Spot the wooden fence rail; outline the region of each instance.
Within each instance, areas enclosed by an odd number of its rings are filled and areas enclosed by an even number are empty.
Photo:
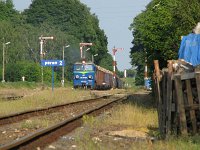
[[[197,134],[200,130],[200,71],[194,70],[194,72],[190,72],[176,73],[173,69],[173,61],[169,60],[168,63],[168,67],[161,70],[159,68],[159,62],[156,60],[154,60],[154,65],[155,69],[154,74],[154,89],[155,95],[157,102],[157,106],[159,122],[159,128],[160,132],[163,137],[167,137],[169,135],[174,134],[187,136],[189,134]]]

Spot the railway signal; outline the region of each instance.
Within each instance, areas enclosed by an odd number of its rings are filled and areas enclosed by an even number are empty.
[[[40,44],[40,60],[43,60],[43,56],[44,54],[43,49],[43,45],[46,39],[47,40],[52,40],[55,38],[53,36],[49,37],[43,37],[42,34],[40,38],[39,36]],[[41,67],[42,77],[42,85],[43,83],[43,67]]]
[[[116,61],[116,57],[115,56],[117,51],[120,50],[124,50],[124,48],[115,48],[115,47],[112,49],[113,53],[113,67],[114,79],[116,75],[116,65],[117,65]]]
[[[92,46],[94,44],[92,43],[80,43],[80,50],[81,60],[83,57],[83,53],[82,50],[83,52],[83,47],[86,46]]]

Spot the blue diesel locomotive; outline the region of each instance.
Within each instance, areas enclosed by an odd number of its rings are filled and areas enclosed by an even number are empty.
[[[116,75],[114,78],[114,74],[110,71],[98,66],[91,62],[85,63],[85,62],[83,63],[75,63],[73,67],[73,72],[74,76],[73,83],[74,88],[83,87],[83,88],[98,89],[110,89],[114,87],[115,88],[123,88],[123,81],[119,78]]]

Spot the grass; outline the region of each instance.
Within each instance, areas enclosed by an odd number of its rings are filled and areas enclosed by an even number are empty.
[[[43,120],[39,119],[34,119],[36,120],[26,120],[20,123],[20,128],[25,129],[37,129],[43,127],[41,128],[48,127],[50,123],[48,120],[42,119]]]
[[[91,133],[86,132],[88,133],[84,133],[84,135],[79,137],[75,139],[75,142],[78,143],[78,149],[81,150],[101,150],[100,146],[101,148],[100,144],[95,141],[90,134]]]
[[[23,87],[23,88],[18,89],[10,88],[2,88],[0,94],[1,95],[26,95],[25,97],[19,100],[6,100],[0,99],[0,115],[4,115],[32,109],[47,107],[54,105],[71,102],[74,101],[80,101],[80,100],[92,98],[92,95],[90,94],[90,90],[72,90],[71,87],[65,88],[55,88],[53,93],[51,88],[49,87],[44,88],[46,89],[42,89],[38,87],[34,89],[28,89]]]
[[[123,78],[124,83],[125,81],[125,86],[129,88],[131,88],[135,87],[135,79],[134,78],[130,78],[126,77],[128,78]]]
[[[125,143],[126,146],[129,145],[127,149],[132,150],[144,150],[142,149],[151,150],[189,150],[187,149],[194,150],[199,150],[200,144],[200,136],[198,135],[191,137],[175,137],[171,136],[168,140],[159,140],[158,119],[156,109],[154,104],[154,100],[148,95],[147,97],[141,94],[135,94],[129,101],[128,103],[122,104],[114,108],[110,111],[105,113],[106,115],[102,119],[98,118],[98,119],[91,117],[84,117],[83,122],[84,120],[85,126],[89,127],[86,132],[87,134],[77,141],[79,143],[76,145],[82,145],[83,149],[87,149],[88,145],[90,150],[96,149],[100,149],[106,150],[111,149],[124,149],[122,141],[113,143],[114,136],[110,141],[107,141],[100,136],[108,131],[117,130],[130,129],[139,130],[147,133],[151,136],[155,136],[157,140],[152,143],[151,141],[141,141],[143,142],[130,141],[127,143]],[[94,143],[94,137],[100,137],[101,141]],[[100,130],[100,133],[96,132]],[[85,145],[82,143],[87,143]]]
[[[150,110],[136,105],[137,106],[133,106],[130,104],[125,104],[120,106],[118,106],[115,111],[114,109],[111,113],[112,114],[104,123],[108,125],[115,125],[130,126],[133,128],[137,128],[158,127],[157,121],[158,123],[157,113],[155,110],[151,109]]]
[[[42,83],[34,82],[29,82],[25,81],[25,82],[20,81],[18,82],[3,82],[5,83],[0,82],[0,89],[20,89],[24,88],[29,89],[33,89],[38,87],[42,87]],[[52,85],[52,83],[50,82],[44,82],[43,86],[47,87],[51,87]],[[72,83],[68,81],[65,81],[65,87],[72,87]],[[55,82],[54,85],[56,88],[61,87],[61,83],[59,82]]]
[[[193,137],[188,137],[184,138],[180,137],[179,138],[175,137],[172,137],[168,140],[156,141],[156,142],[152,144],[153,143],[142,143],[144,144],[138,143],[134,143],[134,147],[132,147],[132,150],[140,149],[155,150],[199,150],[200,144],[200,138],[199,136],[195,136]]]
[[[76,89],[76,90],[72,89],[71,83],[66,83],[64,88],[60,87],[59,86],[59,85],[55,86],[54,91],[52,91],[52,87],[45,84],[45,86],[41,86],[41,84],[35,83],[22,82],[16,83],[11,83],[5,82],[7,83],[0,83],[0,116],[18,112],[25,111],[32,109],[41,108],[47,107],[59,104],[68,103],[76,101],[78,101],[86,99],[94,98],[96,95],[93,94],[93,91],[80,89]],[[4,97],[11,96],[23,96],[21,95],[25,96],[21,99],[17,100],[7,100],[3,99]],[[110,92],[115,93],[122,91],[117,89]],[[98,96],[102,96],[100,92]]]
[[[40,84],[41,83],[29,82],[3,82],[5,83],[0,83],[0,89],[6,89],[4,88],[9,89],[15,89],[26,88],[33,89],[39,86]]]

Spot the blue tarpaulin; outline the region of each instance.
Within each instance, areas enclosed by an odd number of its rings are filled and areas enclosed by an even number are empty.
[[[200,65],[200,34],[194,34],[192,33],[186,36],[183,36],[181,43],[181,45],[179,51],[179,59],[184,59],[185,61],[190,63],[194,66]]]

